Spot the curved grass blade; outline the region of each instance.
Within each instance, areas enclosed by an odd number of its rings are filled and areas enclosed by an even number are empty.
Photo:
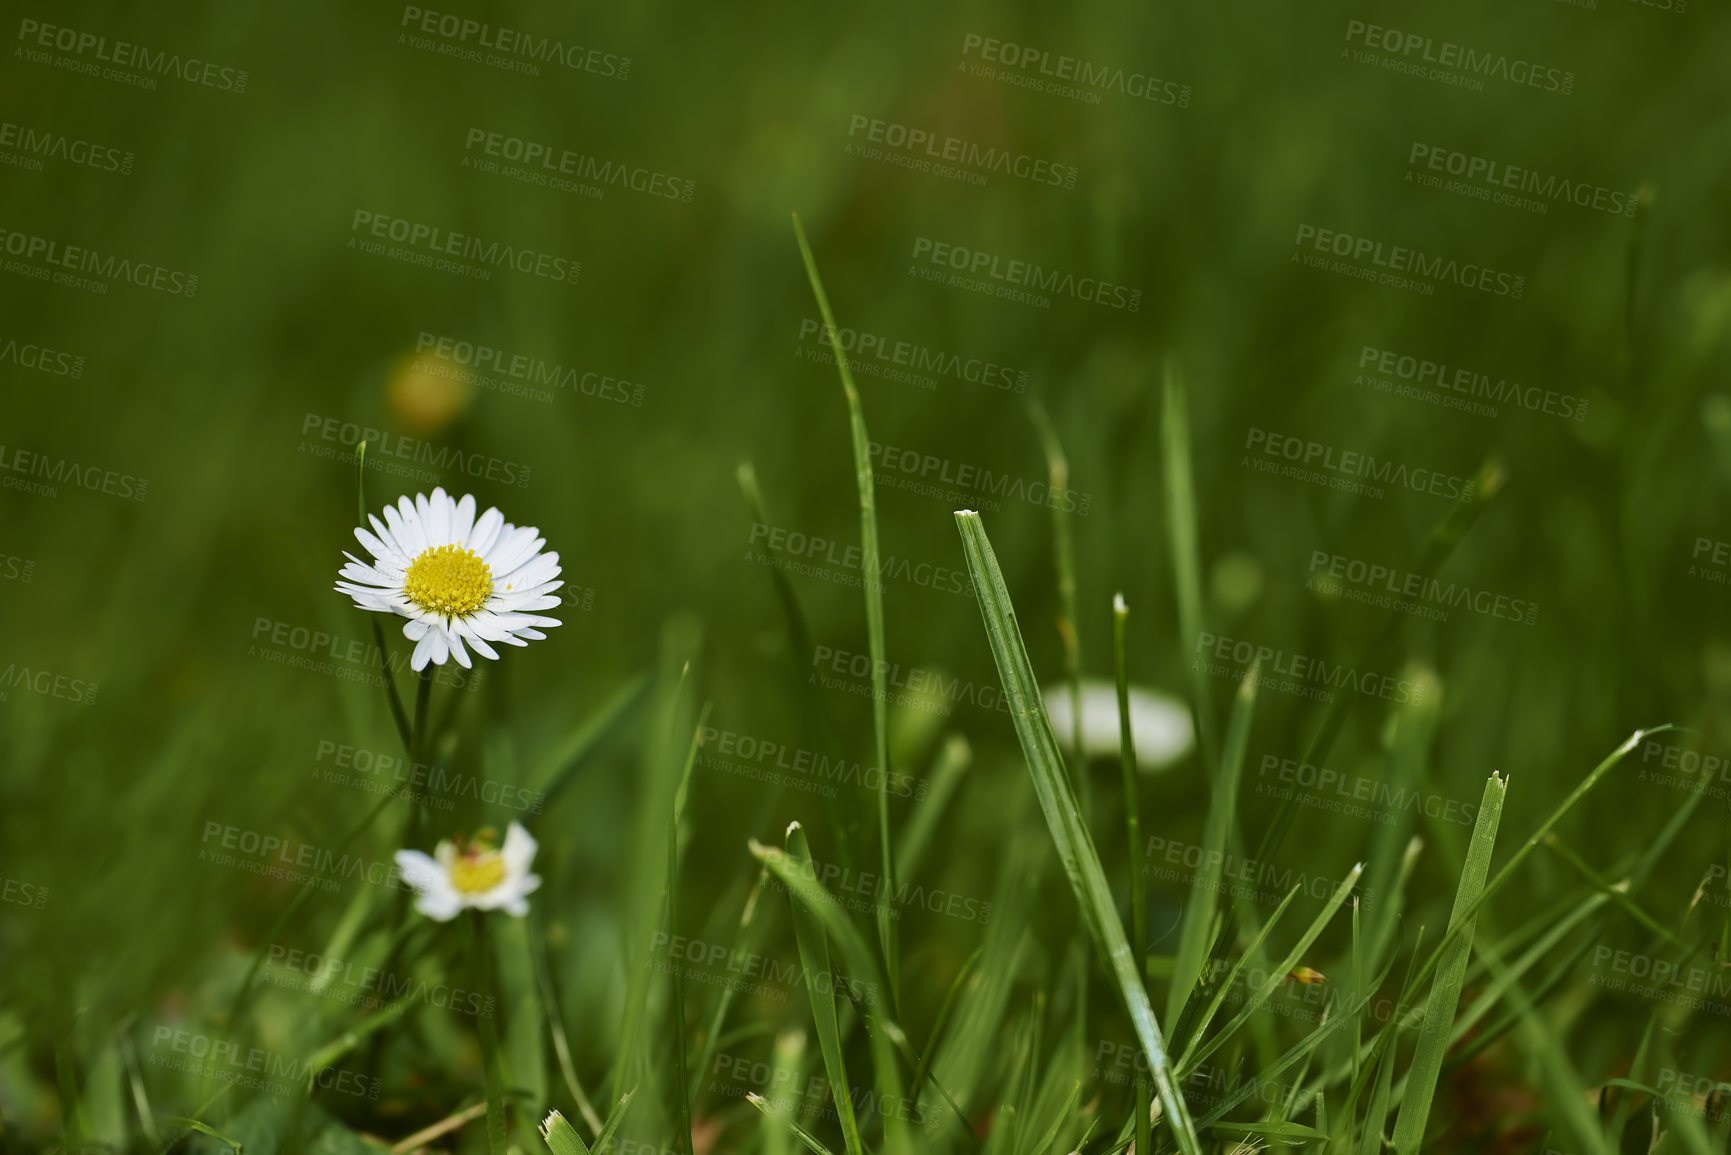
[[[1004,579],[977,513],[961,510],[955,515],[990,645],[1011,709],[1012,718],[1053,842],[1089,929],[1114,978],[1148,1062],[1164,1115],[1185,1155],[1200,1155],[1201,1144],[1168,1058],[1163,1037],[1088,828],[1082,817],[1031,667]]]
[[[829,1148],[790,1118],[783,1118],[782,1122],[806,1147],[817,1155],[834,1155]],[[746,1097],[749,1102],[767,1117],[776,1118],[763,1096],[756,1093],[748,1093]]]
[[[1305,954],[1333,918],[1355,885],[1364,867],[1361,862],[1354,867],[1336,888],[1328,902],[1284,959],[1270,971],[1266,978],[1247,998],[1239,1013],[1207,1043],[1196,1045],[1186,1052],[1180,1068],[1186,1072],[1194,1069],[1248,1021],[1292,971],[1300,965]],[[1245,957],[1253,955],[1251,950]]]
[[[1506,780],[1494,773],[1487,782],[1459,883],[1441,960],[1427,1001],[1425,1019],[1408,1073],[1394,1132],[1394,1146],[1399,1155],[1410,1155],[1419,1149],[1442,1064],[1452,1033],[1452,1027],[1469,958],[1477,909],[1486,891],[1486,882],[1506,791]]]
[[[886,887],[893,893],[895,876],[889,824],[888,783],[891,770],[887,715],[888,700],[881,570],[875,503],[875,487],[869,440],[859,396],[844,349],[834,337],[838,329],[808,241],[797,213],[792,219],[803,262],[831,344],[847,401],[860,512],[863,590],[867,620],[869,650],[872,663],[873,719],[878,765],[882,772],[877,797],[880,861]],[[888,907],[879,905],[877,924],[893,1006],[899,1007],[899,972],[896,925]]]
[[[786,851],[750,840],[749,849],[789,891],[791,896],[817,921],[841,951],[852,973],[871,982],[882,982],[875,955],[830,893]],[[895,1029],[893,1015],[879,1014],[880,1024],[865,1019],[880,1101],[897,1102],[904,1098],[895,1051],[889,1037]],[[894,1155],[910,1151],[905,1121],[892,1111],[884,1115],[885,1148]]]

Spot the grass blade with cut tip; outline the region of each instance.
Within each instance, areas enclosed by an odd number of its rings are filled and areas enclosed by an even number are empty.
[[[1445,945],[1427,1003],[1424,1022],[1408,1073],[1394,1132],[1394,1147],[1399,1155],[1409,1155],[1419,1150],[1441,1068],[1449,1042],[1471,949],[1475,912],[1484,893],[1506,790],[1506,779],[1494,774],[1488,779],[1456,894]]]
[[[854,976],[863,976],[868,983],[882,983],[875,955],[838,903],[807,869],[799,867],[786,851],[750,840],[749,849],[805,909],[814,916],[840,950]],[[895,1049],[890,1040],[896,1029],[892,1015],[879,1014],[877,1023],[865,1018],[880,1102],[897,1102],[904,1098]],[[895,1111],[883,1114],[885,1147],[893,1155],[910,1151],[905,1122]]]
[[[791,900],[796,941],[821,1052],[848,1155],[863,1155],[865,1149],[854,1111],[854,1103],[842,1048],[834,991],[827,939],[815,915],[795,896]],[[786,831],[786,854],[798,866],[805,869],[812,863],[808,840],[800,824],[795,821]]]
[[[1120,739],[1120,757],[1125,803],[1128,846],[1131,853],[1130,881],[1132,940],[1138,972],[1146,975],[1148,943],[1145,875],[1135,861],[1141,845],[1139,793],[1136,756],[1128,694],[1127,648],[1128,607],[1121,593],[1115,595],[1113,607],[1114,665]],[[1152,1151],[1150,1109],[1152,1093],[1150,1082],[1143,1072],[1135,1070],[1135,1134],[1138,1153]]]
[[[834,1155],[826,1145],[789,1118],[783,1118],[786,1128],[802,1142],[806,1147],[817,1155]],[[749,1093],[745,1096],[749,1102],[767,1117],[775,1117],[763,1096],[756,1093]]]
[[[1012,718],[1053,842],[1089,929],[1112,974],[1150,1068],[1165,1119],[1185,1155],[1200,1155],[1201,1146],[1189,1111],[1168,1060],[1166,1046],[1137,963],[1137,957],[1127,941],[1117,907],[1070,782],[1021,635],[1013,605],[996,558],[977,513],[962,510],[955,515],[970,573],[979,600],[986,633],[1011,709]]]
[[[869,440],[860,399],[842,343],[834,338],[838,329],[798,213],[794,213],[793,223],[804,265],[830,340],[847,401],[860,512],[862,562],[861,567],[872,672],[874,733],[880,778],[877,800],[880,865],[888,892],[895,892],[895,877],[889,825],[888,786],[891,769],[887,714],[888,694],[881,570],[875,504],[875,487]],[[899,973],[896,926],[889,907],[880,904],[876,923],[893,1005],[899,1006]]]

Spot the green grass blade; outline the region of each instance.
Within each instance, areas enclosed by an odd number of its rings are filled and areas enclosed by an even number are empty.
[[[1136,756],[1128,697],[1127,647],[1128,607],[1121,593],[1115,595],[1113,608],[1114,664],[1120,739],[1120,756],[1128,837],[1127,846],[1131,849],[1130,878],[1132,942],[1139,973],[1146,974],[1148,948],[1146,877],[1136,862],[1141,844],[1139,791]],[[1145,1073],[1135,1070],[1135,1131],[1137,1152],[1152,1151],[1150,1108],[1152,1099],[1152,1087]],[[1078,701],[1074,706],[1079,718],[1080,706]]]
[[[771,1086],[775,1088],[795,1085],[802,1065],[806,1036],[802,1029],[790,1029],[778,1035],[774,1045],[772,1062],[774,1070]],[[787,1096],[779,1095],[763,1110],[768,1117],[764,1137],[764,1155],[788,1155],[789,1149],[788,1139],[792,1136],[793,1104]],[[762,868],[766,876],[768,869]]]
[[[895,876],[889,824],[888,785],[891,768],[887,715],[888,701],[883,600],[873,470],[870,457],[870,443],[859,396],[844,349],[833,337],[838,329],[809,244],[798,215],[793,214],[793,224],[806,272],[825,324],[840,375],[848,408],[860,514],[863,589],[867,620],[869,649],[872,665],[874,738],[881,776],[877,797],[880,861],[886,887],[893,893]],[[899,1006],[899,974],[896,924],[888,907],[878,906],[878,932],[893,1005]]]
[[[806,1147],[817,1155],[834,1155],[826,1145],[789,1118],[782,1117],[786,1128],[794,1134]],[[775,1117],[763,1096],[749,1092],[746,1097],[749,1102],[767,1117]]]
[[[1181,1068],[1187,1072],[1194,1069],[1252,1018],[1273,992],[1302,961],[1305,954],[1333,918],[1357,882],[1364,866],[1358,863],[1339,884],[1328,902],[1283,960],[1270,970],[1266,978],[1246,999],[1244,1005],[1231,1021],[1208,1041],[1187,1052]]]
[[[1074,554],[1069,513],[1056,503],[1052,503],[1055,566],[1059,601],[1058,631],[1063,645],[1065,672],[1071,703],[1070,755],[1074,762],[1079,793],[1085,816],[1089,813],[1090,786],[1082,743],[1081,664]],[[1059,493],[1069,489],[1068,462],[1055,428],[1043,406],[1030,401],[1030,414],[1041,440],[1048,467],[1049,492]]]
[[[949,801],[972,762],[972,749],[965,736],[954,732],[946,738],[934,766],[927,779],[926,797],[917,800],[907,823],[896,842],[897,878],[909,879],[915,876],[932,837],[937,830]]]
[[[579,1134],[559,1111],[555,1110],[548,1114],[539,1127],[542,1138],[554,1155],[590,1155],[589,1149],[584,1143]]]
[[[1133,952],[1125,936],[1117,907],[1070,782],[1022,639],[1013,605],[991,545],[976,512],[960,511],[956,519],[993,656],[1011,708],[1011,714],[1053,842],[1089,929],[1113,976],[1149,1065],[1166,1121],[1185,1155],[1200,1155],[1200,1141],[1167,1056],[1166,1047]]]
[[[652,682],[651,675],[646,671],[628,681],[597,710],[588,716],[544,762],[535,778],[539,783],[543,813],[574,779],[577,773],[602,744],[646,697]]]
[[[1222,759],[1214,777],[1206,823],[1202,864],[1192,890],[1192,899],[1185,904],[1168,1001],[1168,1021],[1175,1021],[1202,970],[1215,918],[1227,841],[1233,825],[1241,775],[1257,696],[1259,666],[1253,663],[1243,680],[1234,703]]]
[[[826,980],[832,973],[827,938],[815,915],[796,895],[791,900],[796,941],[826,1073],[830,1084],[848,1155],[863,1155],[865,1149],[853,1108],[853,1098],[841,1044],[841,1035],[834,992],[835,983]],[[797,821],[789,826],[786,835],[786,853],[797,867],[807,868],[811,862],[808,839]]]
[[[1186,391],[1173,360],[1168,359],[1164,371],[1162,437],[1169,541],[1183,647],[1192,646],[1203,631],[1202,572]],[[1219,766],[1212,705],[1206,672],[1192,662],[1192,699],[1203,766]]]
[[[1410,1155],[1420,1148],[1442,1064],[1448,1045],[1472,946],[1473,921],[1484,891],[1506,791],[1506,780],[1493,773],[1486,785],[1451,914],[1447,944],[1427,1001],[1425,1018],[1407,1077],[1394,1132],[1394,1146],[1399,1155]]]
[[[853,976],[881,984],[881,975],[875,955],[830,893],[786,851],[752,841],[748,844],[752,854],[786,887],[805,912],[811,914],[841,951]],[[866,1021],[880,1102],[900,1102],[904,1096],[895,1050],[890,1037],[897,1029],[892,1016],[880,1013],[876,1024],[868,1017]],[[905,1121],[892,1111],[884,1116],[885,1148],[893,1155],[910,1150]]]

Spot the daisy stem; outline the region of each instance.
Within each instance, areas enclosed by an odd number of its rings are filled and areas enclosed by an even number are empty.
[[[481,1016],[479,1026],[487,1107],[486,1130],[490,1155],[503,1155],[506,1149],[505,1084],[502,1068],[497,1023],[492,1016]],[[474,908],[470,912],[470,945],[472,950],[473,980],[478,990],[485,996],[493,998],[495,1007],[499,1005],[492,972],[491,947],[483,911]]]
[[[429,664],[420,671],[417,687],[410,756],[412,763],[424,764],[430,762],[427,739],[427,731],[433,667]],[[417,836],[423,833],[426,818],[424,795],[416,791],[412,801],[411,830]]]

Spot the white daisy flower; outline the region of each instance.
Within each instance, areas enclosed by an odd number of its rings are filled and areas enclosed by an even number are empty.
[[[545,541],[534,527],[518,527],[506,522],[495,507],[476,517],[476,500],[469,494],[454,502],[442,488],[385,507],[383,522],[369,514],[372,531],[357,526],[356,537],[374,557],[369,565],[349,553],[335,590],[351,597],[359,608],[405,616],[404,636],[415,643],[411,664],[413,671],[454,658],[461,667],[472,667],[467,647],[491,660],[499,657],[491,643],[527,646],[527,640],[546,637],[537,627],[558,626],[560,621],[534,613],[561,604],[553,592],[561,586],[558,553],[540,553]]]
[[[1193,746],[1194,736],[1190,711],[1184,703],[1154,691],[1130,685],[1128,695],[1132,737],[1139,770],[1148,771],[1163,769],[1185,756]],[[1117,757],[1121,752],[1116,683],[1099,679],[1082,678],[1081,685],[1083,753],[1087,757]],[[1072,702],[1069,682],[1044,686],[1042,693],[1052,728],[1062,748],[1068,752],[1072,736]]]
[[[534,838],[516,821],[509,826],[502,848],[493,849],[489,830],[462,846],[450,840],[440,841],[432,857],[418,850],[399,850],[394,858],[404,880],[419,892],[415,909],[436,921],[449,921],[465,908],[484,910],[502,909],[518,918],[528,912],[527,896],[538,888],[542,879],[528,872],[538,847]]]

